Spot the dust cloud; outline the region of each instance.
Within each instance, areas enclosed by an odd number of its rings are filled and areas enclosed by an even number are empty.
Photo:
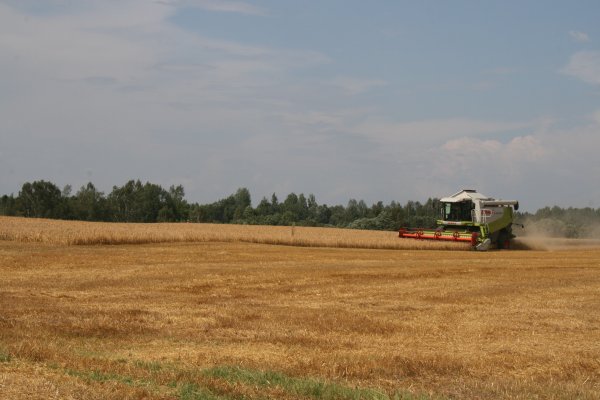
[[[522,250],[535,250],[550,251],[576,249],[587,249],[600,248],[600,224],[583,226],[576,230],[564,222],[559,220],[546,218],[536,221],[524,221],[524,227],[513,225],[513,233],[517,236],[513,242],[512,248]]]

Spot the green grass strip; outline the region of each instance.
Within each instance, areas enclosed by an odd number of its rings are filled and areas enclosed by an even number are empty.
[[[333,382],[328,382],[313,378],[303,378],[291,377],[279,372],[247,369],[235,366],[219,366],[213,368],[191,371],[189,377],[197,382],[178,380],[162,385],[152,380],[143,379],[95,370],[89,371],[81,371],[70,369],[64,369],[66,374],[88,381],[101,382],[117,382],[130,386],[145,388],[154,392],[161,386],[171,392],[173,396],[181,400],[246,400],[245,396],[240,393],[220,394],[221,390],[215,389],[208,379],[212,379],[232,384],[238,384],[255,387],[260,393],[264,388],[264,398],[271,398],[266,392],[273,389],[283,390],[293,397],[311,398],[321,400],[431,400],[431,397],[423,395],[417,396],[407,392],[396,392],[391,396],[380,391],[370,388],[351,387]],[[135,360],[134,366],[150,371],[154,374],[159,374],[165,370],[165,366],[158,362],[150,362]],[[6,362],[10,360],[10,356],[0,351],[0,362]],[[175,366],[168,366],[169,371]],[[175,367],[174,371],[180,371]]]
[[[64,370],[68,375],[89,381],[100,382],[118,382],[129,386],[142,387],[149,389],[157,386],[155,382],[139,379],[135,379],[131,377],[116,374],[106,373],[98,371],[87,371],[85,372],[69,369]],[[182,400],[231,400],[231,397],[217,395],[207,388],[200,387],[194,383],[184,382],[180,384],[174,382],[167,386],[171,388],[178,388],[177,397]],[[137,366],[144,367],[153,370],[161,369],[154,363],[136,363]],[[243,399],[241,396],[239,399]]]
[[[200,387],[198,385],[190,383],[185,383],[180,386],[178,395],[180,400],[231,400],[231,397],[218,395],[206,388]],[[243,399],[243,397],[239,397],[239,399]]]
[[[293,395],[309,397],[321,400],[414,400],[418,399],[425,400],[429,398],[425,397],[416,397],[409,393],[397,393],[390,397],[386,394],[373,389],[357,388],[353,388],[335,383],[328,383],[320,380],[309,378],[298,378],[290,377],[278,372],[268,371],[249,370],[238,367],[224,366],[205,370],[204,375],[210,377],[227,381],[262,387],[278,387]]]

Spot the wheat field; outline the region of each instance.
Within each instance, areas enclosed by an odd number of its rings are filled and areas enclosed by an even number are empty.
[[[598,399],[600,390],[600,248],[590,247],[576,250],[464,252],[437,250],[316,247],[253,243],[217,231],[222,228],[248,233],[245,228],[261,229],[268,238],[267,227],[210,226],[204,241],[196,230],[192,240],[165,240],[164,226],[131,226],[129,232],[135,244],[98,245],[91,237],[126,238],[128,225],[67,223],[41,220],[27,221],[3,218],[0,245],[0,399],[27,399],[463,399]],[[297,239],[303,229],[275,228],[271,235]],[[348,230],[348,243],[362,243],[364,232]],[[83,227],[95,233],[80,233],[86,241],[78,242],[76,228]],[[150,240],[143,240],[143,228],[152,233]],[[224,234],[222,242],[212,235]],[[40,225],[39,235],[31,228]]]
[[[399,240],[397,232],[359,230],[332,228],[218,224],[176,223],[110,223],[54,220],[26,218],[0,217],[0,240],[76,245],[106,245],[185,242],[239,242],[284,245],[314,247],[364,248],[379,249],[419,249],[470,250],[470,244],[411,240]]]

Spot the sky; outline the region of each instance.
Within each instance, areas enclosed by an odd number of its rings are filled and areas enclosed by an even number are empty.
[[[600,208],[600,11],[599,1],[390,1],[332,0],[313,1],[265,0],[0,0],[0,194],[18,193],[23,183],[42,179],[77,189],[90,181],[106,193],[132,179],[185,187],[187,201],[207,203],[226,197],[241,187],[249,188],[255,203],[275,192],[282,200],[289,192],[314,194],[319,204],[346,204],[351,197],[371,203],[416,200],[449,195],[468,187],[492,197],[519,200],[523,210],[534,211],[547,205]]]

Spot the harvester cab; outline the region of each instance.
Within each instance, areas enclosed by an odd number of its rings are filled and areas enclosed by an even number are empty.
[[[437,222],[436,230],[400,228],[398,237],[426,240],[436,240],[462,242],[469,242],[474,249],[484,251],[494,247],[501,249],[510,247],[511,240],[515,237],[512,232],[512,227],[514,215],[514,210],[518,210],[519,203],[515,200],[499,200],[488,197],[471,189],[464,189],[451,196],[440,199],[441,207],[440,218]]]

